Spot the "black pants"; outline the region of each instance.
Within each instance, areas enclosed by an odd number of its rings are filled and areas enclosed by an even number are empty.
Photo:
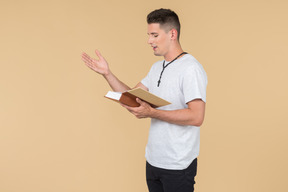
[[[193,192],[194,190],[195,178],[197,171],[197,158],[193,160],[193,161],[189,166],[189,167],[183,170],[170,170],[158,168],[151,165],[147,162],[146,163],[146,179],[149,191],[150,192]]]

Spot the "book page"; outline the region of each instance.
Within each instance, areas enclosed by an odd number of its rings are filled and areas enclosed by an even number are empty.
[[[119,92],[108,91],[108,93],[104,96],[115,100],[119,100],[122,94],[123,93]]]

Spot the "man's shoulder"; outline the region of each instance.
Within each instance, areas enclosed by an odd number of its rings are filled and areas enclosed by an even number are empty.
[[[185,55],[181,61],[181,65],[185,70],[198,68],[200,68],[198,67],[203,68],[199,61],[196,58],[189,54]]]
[[[184,58],[183,56],[183,62],[188,64],[191,65],[197,65],[201,63],[195,58],[195,57],[190,54],[187,54],[187,56],[186,54]]]

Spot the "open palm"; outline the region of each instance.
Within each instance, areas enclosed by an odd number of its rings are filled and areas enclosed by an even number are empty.
[[[99,59],[95,59],[91,57],[87,54],[83,52],[82,55],[82,59],[88,67],[98,73],[103,75],[108,74],[109,70],[109,67],[107,62],[103,56],[102,56],[98,50],[95,50],[95,52]]]

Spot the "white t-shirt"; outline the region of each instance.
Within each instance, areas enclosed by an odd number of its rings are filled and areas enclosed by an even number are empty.
[[[148,74],[141,82],[145,86],[149,89],[150,92],[168,101],[172,104],[163,107],[159,107],[160,110],[172,110],[183,109],[188,107],[187,103],[195,99],[201,99],[206,103],[206,96],[207,76],[201,64],[190,54],[186,54],[166,67],[162,75],[160,86],[157,86],[160,74],[163,68],[163,61],[158,61],[152,66]],[[183,126],[170,123],[156,119],[151,119],[151,123],[145,157],[148,163],[156,167],[175,170],[181,170],[187,168],[191,163],[199,154],[200,136],[200,127],[194,126]],[[170,63],[165,60],[165,64]]]

